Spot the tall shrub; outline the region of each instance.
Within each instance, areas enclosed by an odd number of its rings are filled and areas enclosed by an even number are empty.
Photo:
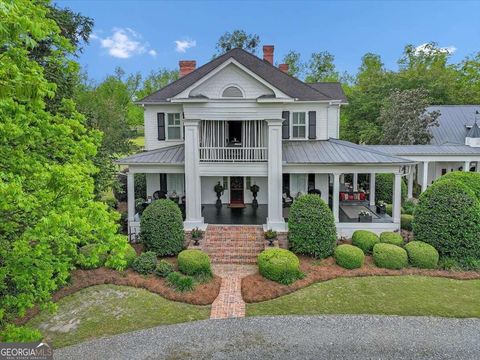
[[[301,254],[310,255],[319,258],[324,258],[333,254],[334,249],[336,242],[336,229],[333,214],[327,204],[317,195],[312,194],[308,194],[302,196],[295,200],[290,209],[288,222],[289,230],[288,238],[290,247],[293,252]]]
[[[177,204],[170,200],[166,199],[161,199],[155,201],[146,208],[141,218],[141,238],[148,250],[153,251],[159,256],[170,256],[177,255],[183,249],[184,237],[182,214]]]
[[[459,181],[450,179],[444,179],[433,184],[420,196],[419,203],[415,210],[413,222],[413,231],[416,240],[426,242],[434,247],[442,257],[449,257],[460,260],[470,257],[480,259],[480,202],[473,191]]]
[[[452,180],[460,182],[474,192],[478,199],[480,199],[480,173],[458,171],[454,171],[440,177],[437,181],[438,182],[446,180]]]
[[[377,174],[375,180],[375,197],[377,202],[382,201],[386,203],[392,203],[393,195],[393,190],[394,174]],[[402,203],[406,199],[407,195],[407,187],[404,181],[401,181],[401,193]]]

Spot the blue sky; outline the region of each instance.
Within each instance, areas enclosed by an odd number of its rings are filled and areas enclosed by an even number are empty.
[[[101,80],[119,65],[128,73],[140,71],[143,75],[159,68],[177,69],[179,60],[196,60],[199,66],[210,60],[215,51],[215,43],[223,32],[239,28],[259,35],[263,44],[275,44],[275,61],[279,62],[290,49],[301,53],[305,61],[312,52],[327,50],[335,55],[335,63],[339,71],[356,72],[362,56],[369,51],[380,54],[387,67],[393,69],[406,44],[420,45],[434,40],[441,46],[454,50],[451,61],[457,61],[480,50],[480,1],[433,2],[391,1],[313,1],[309,2],[295,1],[197,1],[193,2],[181,1],[56,1],[60,7],[68,7],[94,19],[95,25],[91,41],[78,60],[92,79]]]

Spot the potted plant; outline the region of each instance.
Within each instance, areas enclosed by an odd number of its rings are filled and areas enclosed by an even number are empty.
[[[216,202],[216,206],[217,208],[221,208],[222,204],[220,197],[222,196],[224,191],[224,187],[221,185],[220,181],[214,186],[214,190],[216,193],[217,198]]]
[[[194,245],[197,246],[199,245],[199,241],[203,238],[203,231],[202,231],[197,227],[193,229],[192,228],[191,235],[193,242],[194,240]]]
[[[372,217],[371,213],[365,210],[361,210],[363,211],[360,211],[358,217],[358,221],[362,223],[368,223],[372,222]]]
[[[251,184],[250,190],[252,193],[253,198],[252,205],[254,208],[258,207],[258,202],[256,198],[258,193],[260,189],[258,185],[254,184],[252,186]]]
[[[383,201],[379,201],[376,206],[376,210],[378,214],[385,214],[386,212],[386,203]]]
[[[269,229],[264,233],[265,239],[269,241],[269,246],[273,246],[273,242],[277,239],[277,232],[271,229]]]

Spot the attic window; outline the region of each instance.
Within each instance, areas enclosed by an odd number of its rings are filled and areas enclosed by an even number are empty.
[[[233,86],[228,86],[223,92],[222,97],[233,98],[242,98],[243,96],[243,94],[241,90],[237,87]]]

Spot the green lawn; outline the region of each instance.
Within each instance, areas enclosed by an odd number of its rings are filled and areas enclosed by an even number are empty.
[[[247,316],[278,315],[350,314],[367,314],[435,316],[452,317],[480,317],[480,280],[472,280],[464,281],[442,278],[415,276],[372,277],[342,278],[316,284],[279,298],[272,300],[254,304],[247,304]]]
[[[139,136],[135,138],[131,139],[132,142],[139,147],[143,148],[145,144],[144,138],[143,134],[142,136]]]
[[[39,328],[46,339],[53,342],[55,347],[61,347],[85,341],[94,338],[162,325],[210,318],[210,306],[196,306],[167,300],[156,294],[151,293],[143,289],[111,285],[99,285],[84,289],[74,294],[61,299],[58,303],[58,311],[54,313],[44,312],[32,319],[27,325]]]

